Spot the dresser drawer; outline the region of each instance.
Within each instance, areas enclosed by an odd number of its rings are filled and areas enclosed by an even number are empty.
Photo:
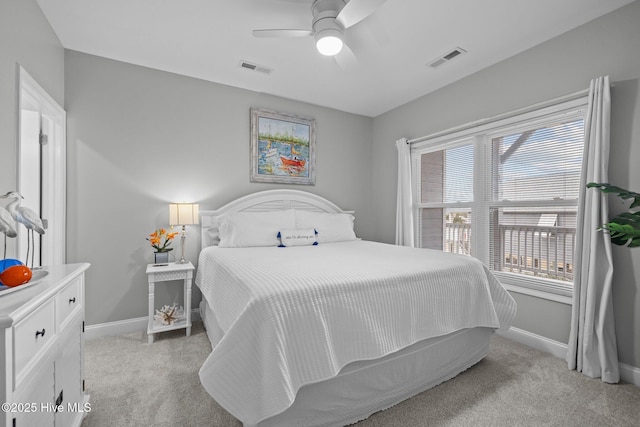
[[[14,362],[16,378],[21,376],[22,370],[28,365],[30,361],[38,356],[43,348],[55,337],[54,318],[54,300],[49,300],[15,325],[13,330],[14,340]]]
[[[58,327],[61,327],[67,318],[77,309],[82,306],[81,283],[81,277],[75,280],[57,295],[56,300],[56,318]]]

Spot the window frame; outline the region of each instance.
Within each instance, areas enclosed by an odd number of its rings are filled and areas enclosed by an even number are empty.
[[[501,201],[491,200],[491,140],[496,137],[550,124],[559,120],[585,119],[588,96],[583,95],[567,100],[554,100],[502,115],[498,117],[468,124],[456,129],[442,132],[432,137],[426,137],[411,143],[412,175],[413,182],[412,193],[415,243],[417,247],[421,247],[421,211],[425,208],[470,208],[472,212],[471,230],[472,240],[471,254],[488,266],[490,262],[490,250],[489,215],[492,208],[529,206],[542,207],[577,207],[578,199],[551,200]],[[421,167],[420,156],[425,153],[459,147],[470,143],[474,145],[473,200],[469,202],[451,203],[425,203],[421,201]],[[506,272],[492,271],[508,290],[572,305],[573,284],[557,280]]]

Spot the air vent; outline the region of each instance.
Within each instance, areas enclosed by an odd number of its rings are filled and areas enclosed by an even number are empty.
[[[241,60],[239,66],[242,68],[249,70],[258,72],[269,75],[273,70],[267,67],[256,64],[247,61]]]
[[[467,51],[461,48],[457,47],[456,48],[444,54],[430,62],[429,65],[432,68],[437,68],[446,63],[463,54]]]

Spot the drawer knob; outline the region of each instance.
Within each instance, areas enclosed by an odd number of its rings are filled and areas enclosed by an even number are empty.
[[[45,332],[45,328],[43,328],[42,331],[36,331],[36,335],[35,333],[36,339],[40,336],[44,337],[46,330]]]
[[[74,303],[76,302],[76,298],[74,297],[72,298],[70,298],[69,301],[70,305],[72,303]]]

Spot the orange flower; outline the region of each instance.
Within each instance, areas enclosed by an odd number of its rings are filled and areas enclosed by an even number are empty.
[[[173,248],[168,247],[173,239],[178,233],[177,232],[171,233],[167,233],[166,229],[162,228],[156,230],[147,237],[147,239],[156,252],[170,252]]]

